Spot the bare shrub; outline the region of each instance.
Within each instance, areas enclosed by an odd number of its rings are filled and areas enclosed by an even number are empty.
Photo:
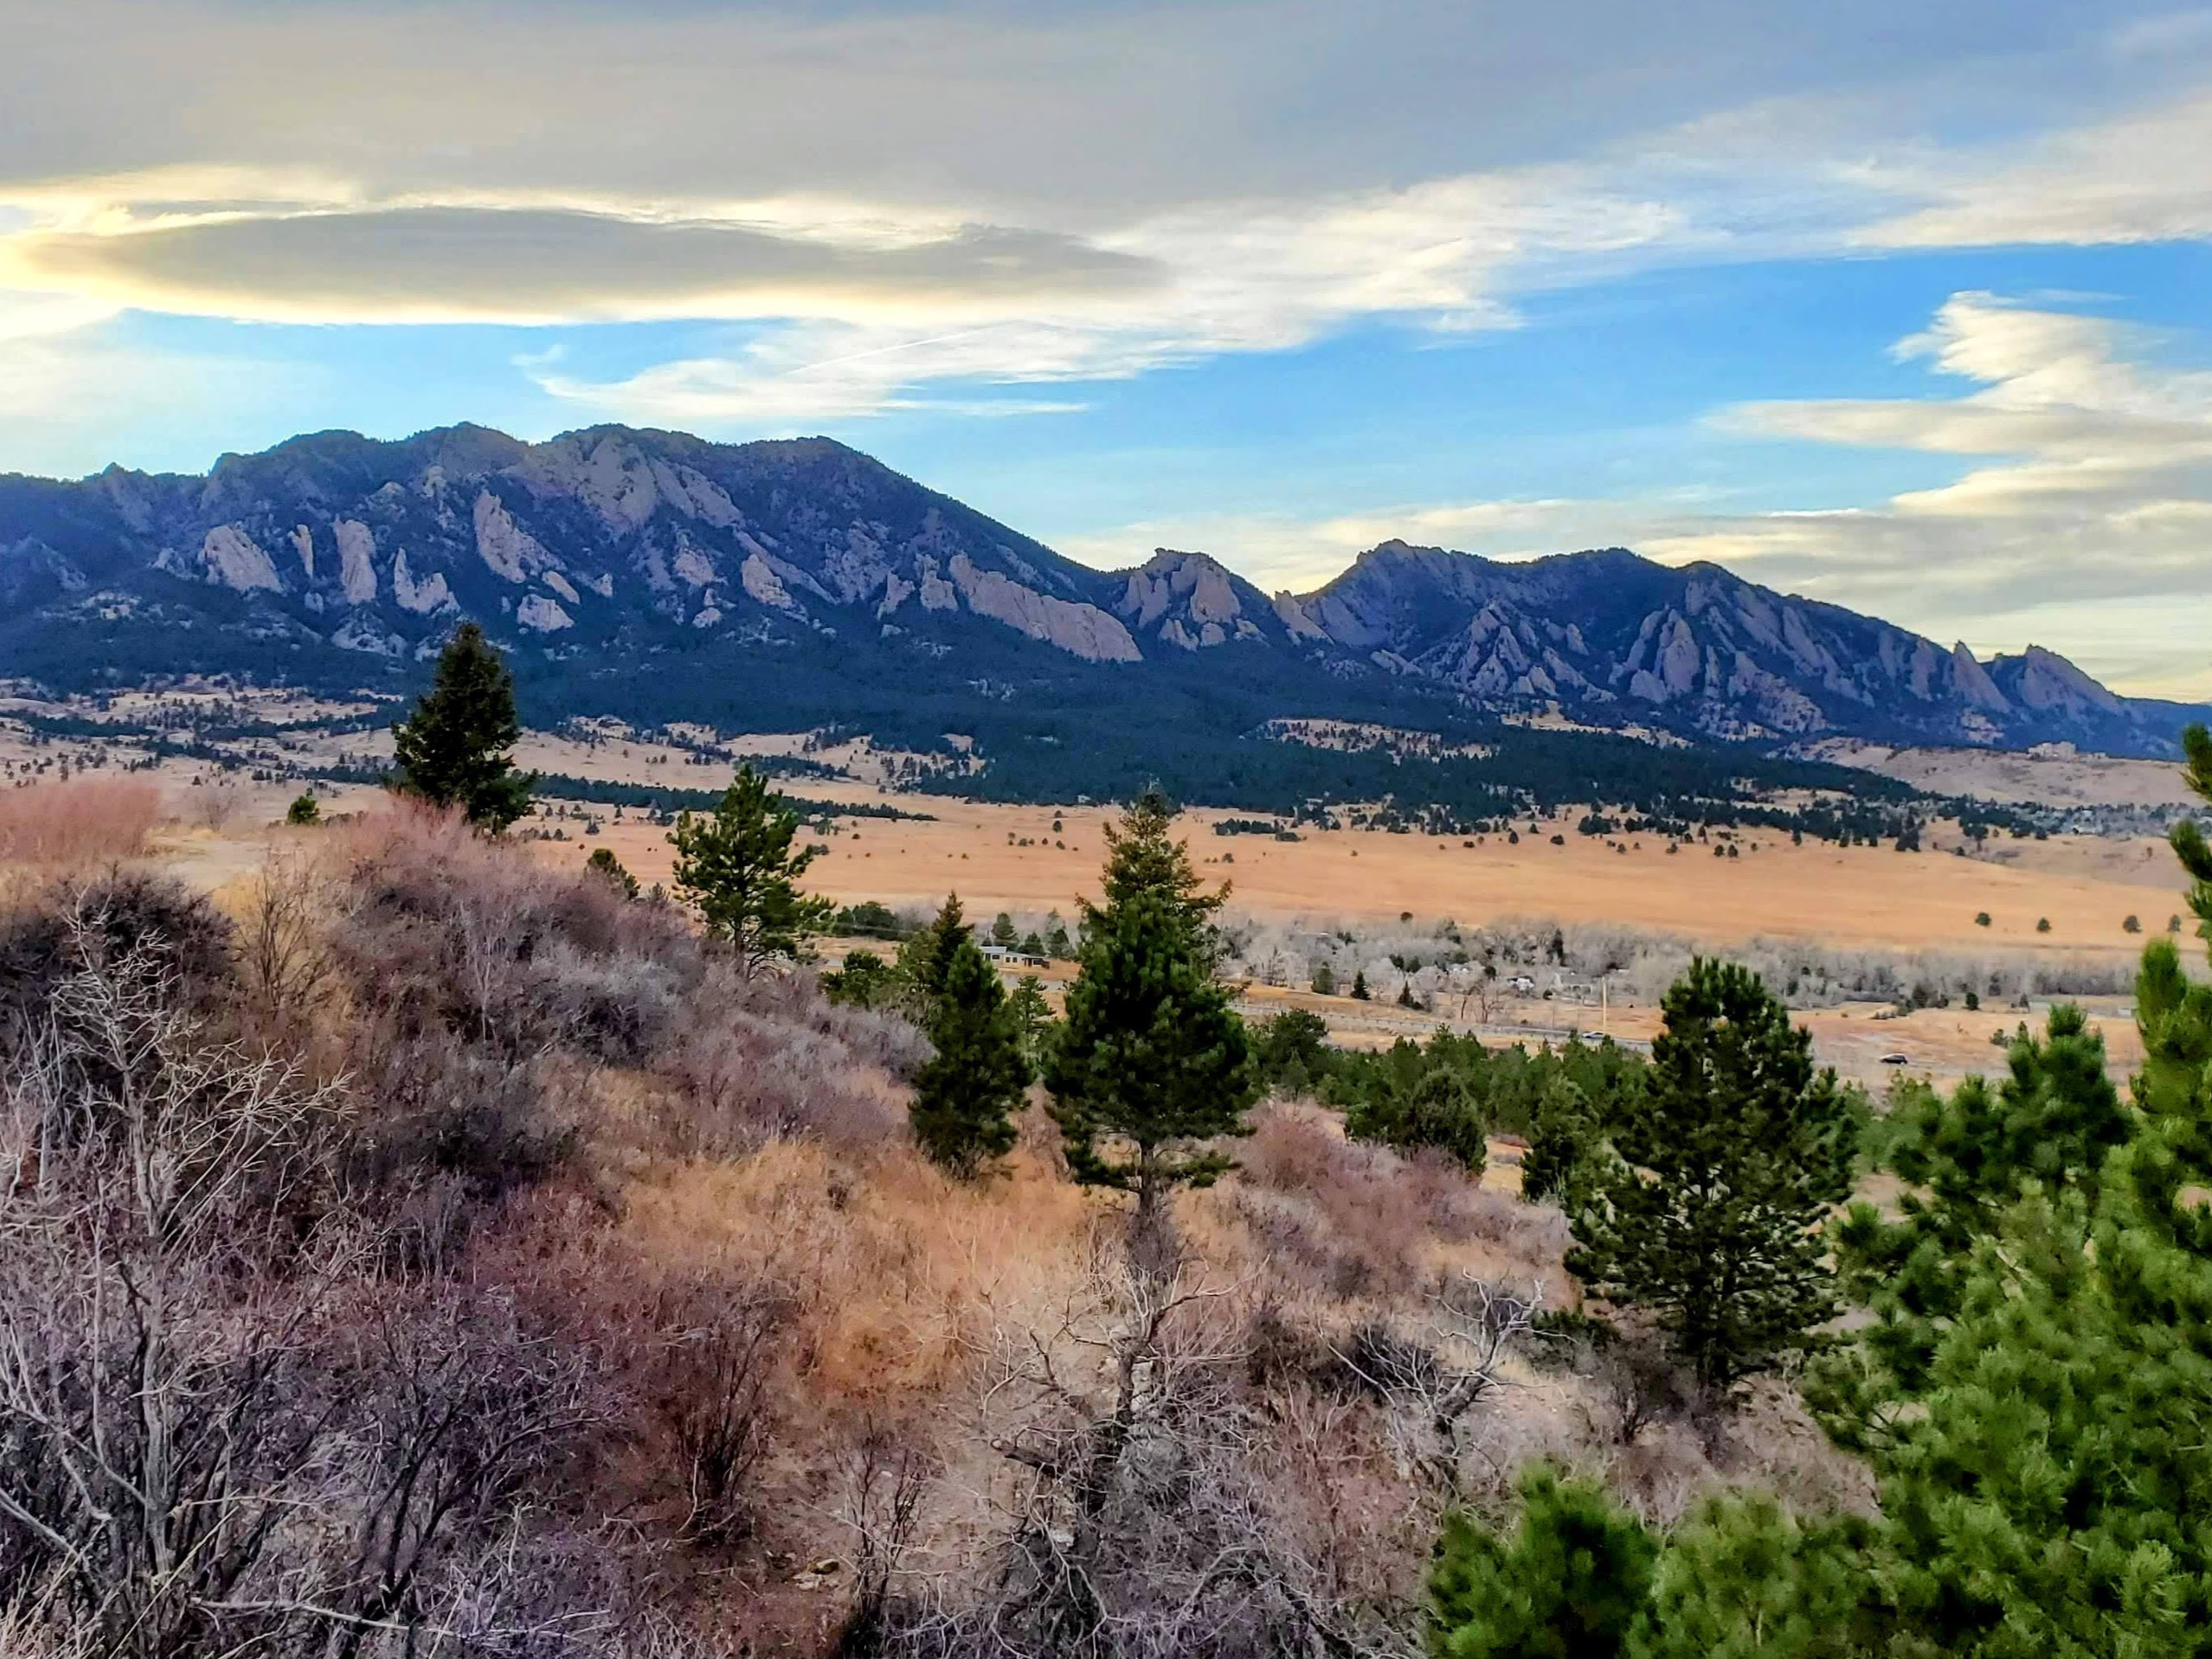
[[[1376,1559],[1350,1556],[1316,1501],[1341,1504],[1369,1539],[1383,1531],[1363,1502],[1365,1486],[1340,1435],[1342,1406],[1322,1405],[1305,1389],[1252,1395],[1247,1328],[1224,1288],[1206,1289],[1101,1238],[1082,1293],[1049,1328],[998,1327],[988,1337],[981,1392],[1006,1419],[991,1443],[1025,1476],[1001,1510],[1004,1541],[995,1559],[957,1583],[920,1577],[915,1592],[891,1606],[884,1647],[900,1654],[1114,1656],[1290,1653],[1412,1656],[1421,1650],[1408,1583],[1378,1577]],[[1392,1562],[1419,1562],[1411,1539],[1383,1537],[1380,1549]],[[1322,1468],[1334,1477],[1335,1491],[1314,1484]]]
[[[234,936],[236,963],[248,1011],[264,1032],[302,1036],[310,1017],[325,1010],[338,986],[338,966],[329,943],[331,918],[337,896],[319,868],[295,855],[273,854],[249,880],[237,908]]]
[[[21,1055],[0,1107],[0,1164],[16,1172],[0,1207],[0,1584],[40,1587],[57,1639],[127,1656],[246,1650],[351,1656],[415,1651],[422,1638],[459,1634],[489,1650],[526,1649],[574,1614],[528,1514],[548,1498],[568,1441],[592,1418],[583,1359],[523,1330],[507,1297],[459,1282],[378,1281],[378,1225],[340,1201],[336,1143],[346,1120],[335,1090],[309,1085],[286,1061],[216,1042],[183,1006],[162,954],[144,945],[112,952],[106,916],[72,917],[64,955],[74,964]]]
[[[403,805],[362,826],[339,842],[351,898],[338,949],[353,980],[405,1031],[447,1029],[516,1059],[557,1045],[622,1063],[635,1063],[662,1048],[701,969],[699,949],[678,915],[665,907],[632,903],[592,872],[542,867],[518,848],[477,836],[457,816]]]
[[[65,781],[43,782],[0,791],[0,862],[40,866],[92,866],[141,856],[161,812],[161,792],[151,783],[131,779],[81,777]]]
[[[1362,1326],[1340,1355],[1347,1369],[1397,1413],[1400,1445],[1409,1466],[1445,1497],[1461,1499],[1467,1450],[1462,1430],[1469,1412],[1501,1384],[1502,1366],[1540,1307],[1540,1293],[1521,1293],[1460,1274],[1443,1278],[1429,1294],[1427,1309],[1419,1321],[1373,1321]]]
[[[670,1443],[665,1464],[680,1492],[682,1511],[674,1530],[687,1540],[726,1544],[744,1535],[753,1522],[751,1480],[771,1441],[776,1347],[787,1332],[795,1311],[788,1295],[767,1283],[733,1283],[716,1275],[694,1274],[660,1289],[652,1312],[653,1335],[642,1389]]]
[[[133,871],[112,871],[94,878],[65,878],[0,919],[0,1059],[9,1056],[48,1020],[58,992],[71,976],[141,952],[149,972],[157,969],[169,997],[204,1012],[233,971],[234,937],[230,923],[206,901],[169,878]]]
[[[79,921],[68,944],[83,966],[57,987],[52,1015],[20,1062],[5,1101],[3,1163],[21,1172],[0,1223],[0,1583],[51,1581],[109,1652],[167,1654],[212,1637],[228,1621],[320,1450],[327,1408],[307,1372],[326,1288],[343,1262],[343,1240],[269,1224],[302,1200],[318,1178],[315,1129],[332,1103],[278,1063],[195,1046],[193,1027],[165,998],[156,958],[142,950],[112,959],[90,921]]]

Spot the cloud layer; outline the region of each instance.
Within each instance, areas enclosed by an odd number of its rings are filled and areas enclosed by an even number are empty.
[[[719,323],[716,340],[614,368],[547,342],[514,356],[513,374],[567,419],[623,418],[744,436],[914,410],[1006,416],[1080,409],[1097,383],[1301,347],[1379,324],[1406,341],[1521,327],[1529,296],[1670,266],[1926,254],[1927,251],[2212,240],[2212,15],[2128,0],[2087,9],[2051,0],[1869,0],[1849,9],[1774,6],[1770,0],[1578,0],[1546,9],[1458,0],[1232,0],[781,6],[651,0],[615,9],[559,1],[0,0],[0,448],[63,422],[213,416],[252,394],[253,374],[224,358],[132,344],[134,316],[364,329],[428,324]],[[2103,666],[2139,684],[2198,684],[2202,655],[2146,625],[2140,651],[2122,640],[2126,607],[2203,605],[2212,397],[2181,343],[2069,308],[1962,292],[1899,351],[1957,390],[1923,400],[1768,400],[1719,414],[1728,434],[1958,458],[1950,483],[1887,499],[1719,520],[1671,497],[1371,507],[1312,524],[1272,517],[1144,523],[1085,538],[1079,550],[1125,554],[1139,537],[1206,544],[1292,584],[1388,534],[1513,552],[1612,540],[1747,563],[1767,579],[2002,644],[2036,618],[2106,617]]]

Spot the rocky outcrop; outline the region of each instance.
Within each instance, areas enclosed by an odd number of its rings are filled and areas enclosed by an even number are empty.
[[[207,531],[200,550],[208,580],[241,592],[258,591],[281,592],[283,586],[268,553],[247,536],[240,526],[225,524]]]
[[[1041,594],[999,573],[977,568],[965,554],[957,554],[949,562],[951,580],[972,611],[1011,625],[1034,640],[1049,643],[1087,661],[1141,661],[1142,656],[1123,623],[1095,605],[1071,602]]]

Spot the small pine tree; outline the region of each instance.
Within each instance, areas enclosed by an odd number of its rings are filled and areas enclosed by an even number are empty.
[[[953,962],[961,945],[972,942],[972,933],[966,921],[963,908],[956,893],[950,893],[933,921],[902,944],[899,954],[899,968],[927,1007],[945,994]]]
[[[1022,954],[1033,957],[1042,957],[1047,954],[1043,939],[1038,933],[1033,931],[1021,939],[1019,948]]]
[[[994,920],[991,929],[991,940],[994,945],[1006,949],[1012,949],[1017,942],[1018,932],[1010,915],[1002,911]]]
[[[1032,973],[1021,977],[1008,1000],[1013,1016],[1022,1053],[1033,1077],[1041,1073],[1050,1048],[1055,1025],[1041,979]]]
[[[594,850],[586,860],[586,868],[603,877],[621,890],[626,898],[635,899],[639,895],[639,884],[621,863],[611,848],[602,848]]]
[[[1522,1516],[1510,1538],[1482,1528],[1460,1512],[1447,1517],[1427,1583],[1432,1650],[1441,1659],[1618,1659],[1630,1652],[1631,1639],[1650,1604],[1657,1548],[1640,1521],[1620,1508],[1595,1483],[1562,1480],[1549,1468],[1538,1464],[1521,1477]]]
[[[1355,969],[1355,977],[1350,994],[1352,1000],[1364,1001],[1370,1000],[1370,994],[1364,973],[1364,969]]]
[[[710,935],[732,945],[744,971],[767,957],[797,956],[803,935],[825,928],[836,912],[830,901],[804,895],[796,883],[820,849],[793,847],[800,820],[749,766],[742,767],[712,814],[684,812],[667,838],[677,851],[672,882],[678,894],[697,908]]]
[[[1056,913],[1048,918],[1049,926],[1044,939],[1044,953],[1054,961],[1069,960],[1073,953],[1073,945],[1065,924]]]
[[[1592,1174],[1591,1200],[1574,1218],[1570,1268],[1597,1297],[1652,1310],[1708,1391],[1715,1395],[1805,1341],[1835,1310],[1834,1276],[1821,1224],[1848,1192],[1854,1140],[1850,1105],[1831,1072],[1814,1073],[1809,1034],[1790,1027],[1787,1011],[1747,969],[1699,957],[1667,994],[1645,1086],[1622,1101],[1611,1134],[1617,1154]]]
[[[1103,872],[1104,904],[1100,908],[1085,905],[1085,923],[1095,923],[1101,913],[1110,913],[1137,895],[1152,895],[1163,902],[1170,916],[1186,930],[1193,945],[1211,964],[1218,945],[1212,921],[1231,893],[1228,884],[1209,891],[1196,873],[1186,846],[1171,836],[1175,811],[1156,784],[1124,811],[1120,824],[1105,826],[1109,851]]]
[[[1522,1164],[1522,1196],[1531,1202],[1552,1197],[1571,1210],[1575,1207],[1573,1198],[1597,1141],[1598,1131],[1586,1097],[1575,1084],[1562,1075],[1547,1080],[1531,1115],[1529,1142]]]
[[[1151,1218],[1176,1185],[1208,1186],[1234,1165],[1228,1156],[1193,1144],[1247,1132],[1243,1114],[1259,1091],[1246,1033],[1194,934],[1188,915],[1166,894],[1133,892],[1092,920],[1046,1080],[1078,1182],[1133,1193],[1140,1218]],[[1117,1141],[1131,1149],[1122,1156],[1108,1149]]]
[[[459,807],[471,824],[496,832],[528,813],[536,775],[516,772],[511,753],[520,735],[511,674],[500,653],[472,621],[458,628],[441,655],[433,688],[421,698],[409,718],[394,726],[395,763],[390,787],[440,805]]]
[[[1467,1079],[1449,1065],[1438,1063],[1404,1083],[1395,1081],[1355,1102],[1346,1113],[1346,1131],[1350,1137],[1407,1149],[1434,1146],[1449,1153],[1473,1176],[1479,1176],[1486,1164],[1488,1121],[1485,1106]]]
[[[1328,996],[1336,994],[1337,982],[1333,969],[1325,959],[1316,966],[1311,979],[1311,990],[1317,994]]]
[[[290,803],[286,813],[286,823],[295,827],[307,827],[319,824],[321,820],[319,804],[311,791],[304,791]]]
[[[962,935],[951,950],[942,988],[933,1001],[926,1028],[936,1052],[918,1074],[909,1118],[916,1140],[931,1160],[959,1176],[969,1177],[1012,1148],[1017,1136],[1011,1115],[1032,1076],[1022,1051],[1018,1015],[1010,1005],[998,974],[970,936]]]

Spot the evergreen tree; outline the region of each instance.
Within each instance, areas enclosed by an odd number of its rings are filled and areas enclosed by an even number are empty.
[[[2188,980],[2170,939],[2146,948],[2136,998],[2146,1059],[2136,1078],[2134,1134],[2106,1158],[2096,1184],[2032,1190],[1972,1245],[1953,1297],[1958,1311],[1928,1357],[1920,1401],[1871,1445],[1890,1537],[1881,1569],[1902,1623],[1932,1651],[1977,1659],[2045,1654],[2151,1659],[2212,1652],[2212,986]],[[2191,786],[2212,801],[2212,746],[2197,728],[2188,748]],[[2208,898],[2200,830],[2173,836],[2198,900]]]
[[[2022,1197],[2029,1182],[2048,1195],[2078,1191],[2092,1204],[2106,1157],[2131,1134],[2131,1117],[2107,1075],[2105,1045],[2077,1007],[2063,1004],[2051,1011],[2045,1039],[2038,1042],[2023,1029],[2008,1050],[2008,1074],[1994,1091],[1978,1075],[1967,1077],[1948,1099],[1923,1085],[1907,1093],[1889,1115],[1893,1139],[1881,1164],[1906,1183],[1892,1221],[1869,1202],[1856,1203],[1835,1232],[1842,1286],[1849,1300],[1874,1312],[1875,1322],[1816,1369],[1808,1394],[1832,1434],[1847,1445],[1863,1447],[1900,1404],[1922,1395],[1937,1341],[1956,1316],[1972,1246],[1996,1231],[2002,1212]]]
[[[1577,1207],[1574,1200],[1598,1139],[1598,1130],[1586,1096],[1563,1073],[1546,1081],[1532,1115],[1528,1145],[1522,1164],[1522,1196],[1529,1201],[1554,1197],[1571,1211]]]
[[[1127,809],[1119,826],[1109,826],[1103,905],[1085,903],[1079,974],[1066,993],[1065,1018],[1047,1068],[1046,1081],[1072,1172],[1079,1182],[1130,1192],[1137,1198],[1138,1235],[1145,1233],[1176,1185],[1209,1185],[1234,1164],[1227,1156],[1193,1144],[1249,1131],[1243,1116],[1260,1088],[1246,1030],[1214,975],[1217,943],[1210,920],[1228,890],[1206,891],[1194,872],[1186,847],[1171,838],[1172,812],[1156,787]]]
[[[1014,1018],[1020,1049],[1033,1077],[1041,1073],[1050,1048],[1054,1024],[1041,979],[1036,974],[1024,975],[1007,1000]]]
[[[796,884],[820,849],[793,846],[800,819],[750,766],[743,766],[711,814],[682,813],[667,838],[677,850],[672,884],[678,895],[698,908],[710,936],[730,944],[745,971],[764,957],[796,956],[803,935],[825,928],[836,912],[830,901],[804,895]]]
[[[842,1005],[872,1009],[887,1007],[896,1000],[905,981],[897,969],[871,950],[857,949],[847,952],[841,967],[821,975],[822,988],[830,1000]]]
[[[1453,1066],[1443,1065],[1427,1068],[1408,1080],[1394,1082],[1354,1103],[1346,1115],[1346,1132],[1350,1137],[1409,1150],[1425,1146],[1441,1148],[1459,1162],[1471,1176],[1479,1176],[1486,1164],[1489,1121],[1481,1102],[1467,1078]]]
[[[1006,949],[1012,949],[1017,942],[1018,935],[1016,927],[1009,914],[1002,911],[994,918],[991,930],[991,940],[994,945]]]
[[[1629,1644],[1633,1659],[1863,1659],[1882,1650],[1888,1623],[1875,1586],[1869,1581],[1868,1553],[1874,1528],[1852,1516],[1818,1525],[1803,1524],[1765,1496],[1713,1498],[1666,1540],[1658,1555],[1650,1606]]]
[[[1188,932],[1192,945],[1212,964],[1218,943],[1212,931],[1212,918],[1229,897],[1229,885],[1208,891],[1196,873],[1185,845],[1172,837],[1173,809],[1156,784],[1124,811],[1120,824],[1105,826],[1109,853],[1103,872],[1104,902],[1103,908],[1084,905],[1085,924],[1095,925],[1103,913],[1114,913],[1139,894],[1159,898],[1173,920]]]
[[[1577,1245],[1567,1265],[1595,1297],[1654,1311],[1705,1388],[1715,1395],[1796,1346],[1836,1310],[1834,1280],[1822,1224],[1848,1191],[1853,1146],[1850,1108],[1831,1072],[1814,1073],[1809,1035],[1790,1026],[1787,1011],[1746,968],[1699,958],[1668,993],[1644,1087],[1623,1099],[1611,1132],[1616,1154],[1592,1173],[1591,1200],[1571,1220]]]
[[[1133,1193],[1141,1218],[1150,1218],[1176,1184],[1208,1185],[1234,1165],[1222,1152],[1194,1149],[1192,1144],[1247,1132],[1243,1114],[1259,1091],[1245,1031],[1192,930],[1188,915],[1165,894],[1137,891],[1092,917],[1046,1078],[1072,1171],[1079,1182]]]
[[[1073,946],[1064,921],[1055,911],[1048,915],[1048,929],[1045,936],[1043,954],[1056,961],[1070,959],[1073,953]]]
[[[1511,1538],[1483,1528],[1462,1513],[1448,1516],[1428,1581],[1432,1650],[1441,1659],[1612,1659],[1629,1653],[1631,1638],[1649,1605],[1656,1548],[1640,1521],[1616,1506],[1596,1484],[1565,1480],[1540,1464],[1522,1476],[1522,1517]]]
[[[293,827],[308,827],[319,823],[321,819],[319,805],[312,791],[304,791],[290,803],[287,810],[286,823]]]
[[[933,999],[926,1028],[936,1052],[917,1077],[909,1119],[917,1141],[932,1160],[958,1176],[969,1176],[1012,1148],[1017,1136],[1012,1116],[1032,1074],[1022,1051],[1018,1014],[1009,1003],[998,974],[971,936],[963,934],[951,950],[942,988]]]
[[[586,860],[586,868],[603,877],[621,890],[625,897],[634,899],[639,896],[639,884],[620,862],[611,848],[602,848],[593,851]]]
[[[395,763],[390,787],[439,805],[459,808],[471,823],[496,832],[528,813],[536,775],[515,772],[511,752],[520,734],[511,676],[499,652],[487,641],[477,624],[469,621],[457,629],[441,655],[433,686],[417,702],[410,718],[394,726]]]
[[[945,994],[954,960],[962,944],[973,943],[973,936],[957,893],[950,893],[933,921],[901,945],[898,967],[922,1002],[925,1024],[928,1009]]]
[[[1326,996],[1336,994],[1336,980],[1333,969],[1329,963],[1324,960],[1315,969],[1310,982],[1311,989],[1315,994]]]
[[[1370,1000],[1370,994],[1364,973],[1364,969],[1355,969],[1355,977],[1350,995],[1352,1000],[1365,1001]]]

